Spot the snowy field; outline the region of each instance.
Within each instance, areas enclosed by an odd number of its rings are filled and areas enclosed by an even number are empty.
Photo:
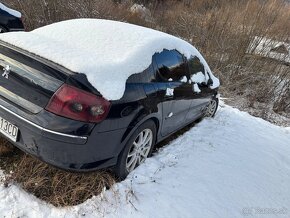
[[[190,130],[166,146],[132,173],[125,181],[115,185],[113,189],[89,200],[81,205],[75,207],[59,209],[42,202],[26,193],[18,187],[14,185],[7,188],[0,184],[0,217],[99,217],[183,217],[229,218],[238,217],[290,217],[290,128],[284,128],[273,125],[261,119],[252,117],[248,114],[224,105],[214,119],[205,119]]]

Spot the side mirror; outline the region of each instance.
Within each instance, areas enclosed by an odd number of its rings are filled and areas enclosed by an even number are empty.
[[[208,86],[212,86],[213,84],[213,80],[210,78],[209,77],[207,84]]]

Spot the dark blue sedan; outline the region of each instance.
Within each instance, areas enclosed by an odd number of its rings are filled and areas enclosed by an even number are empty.
[[[24,30],[24,26],[21,19],[21,13],[12,9],[8,8],[8,7],[1,3],[0,4],[0,33],[8,32],[13,31],[22,31]]]

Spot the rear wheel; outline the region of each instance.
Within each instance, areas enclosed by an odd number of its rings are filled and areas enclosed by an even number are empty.
[[[156,134],[156,128],[155,123],[151,120],[144,123],[136,130],[128,141],[125,147],[118,158],[118,162],[116,166],[115,171],[116,175],[121,179],[125,179],[127,175],[131,172],[146,160],[151,154],[155,144]]]
[[[4,33],[7,32],[6,28],[4,28],[4,27],[0,25],[0,33]]]
[[[218,97],[217,99],[216,97],[212,99],[209,103],[206,109],[205,116],[206,117],[214,117],[216,113],[218,106],[219,102]]]

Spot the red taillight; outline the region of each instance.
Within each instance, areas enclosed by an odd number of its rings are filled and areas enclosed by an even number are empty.
[[[76,120],[87,122],[99,122],[105,119],[109,111],[110,106],[110,102],[103,98],[79,89],[70,85],[64,84],[57,91],[52,97],[49,102],[45,109],[49,111],[58,115],[62,116]]]

